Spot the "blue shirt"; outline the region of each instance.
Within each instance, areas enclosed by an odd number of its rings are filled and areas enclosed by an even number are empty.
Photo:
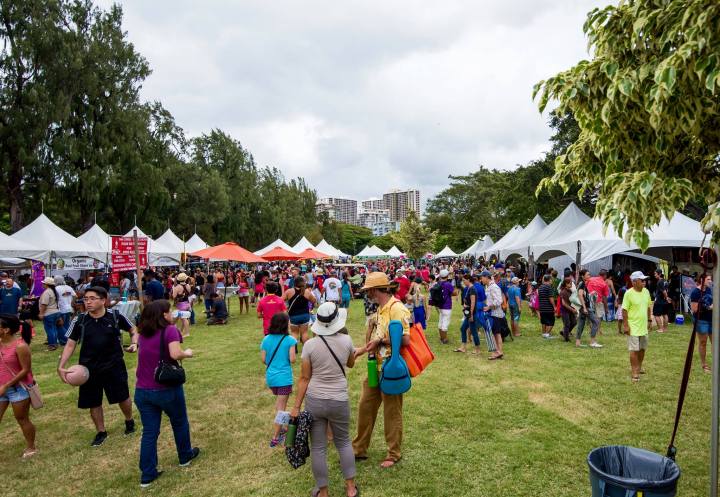
[[[19,302],[22,296],[22,291],[18,288],[13,287],[9,288],[3,287],[0,291],[0,313],[14,314],[18,314],[18,308]]]
[[[282,341],[272,362],[266,370],[266,380],[268,387],[280,387],[293,385],[293,377],[291,364],[289,358],[289,349],[297,344],[297,340],[290,335],[285,335],[269,334],[262,340],[261,349],[266,351],[265,365],[268,364],[279,342]]]
[[[515,285],[510,285],[507,290],[508,304],[511,307],[518,307],[517,300],[516,302],[516,297],[521,299],[521,292],[519,287]]]
[[[165,293],[162,283],[154,279],[146,284],[144,293],[151,298],[152,301],[159,300],[163,299]]]
[[[484,305],[486,300],[486,296],[485,287],[479,282],[475,282],[474,285],[475,289],[477,293],[477,304],[482,304]]]

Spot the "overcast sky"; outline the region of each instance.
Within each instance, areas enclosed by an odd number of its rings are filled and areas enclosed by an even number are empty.
[[[257,1],[123,0],[124,26],[139,52],[148,59],[154,73],[144,82],[143,98],[161,101],[191,137],[218,127],[242,142],[260,165],[276,165],[288,177],[303,176],[320,196],[345,196],[359,199],[380,195],[390,188],[419,188],[424,202],[448,185],[448,174],[467,174],[480,165],[506,170],[539,157],[548,147],[547,115],[540,115],[530,97],[533,84],[588,57],[582,27],[587,12],[610,1],[585,0],[363,1]]]

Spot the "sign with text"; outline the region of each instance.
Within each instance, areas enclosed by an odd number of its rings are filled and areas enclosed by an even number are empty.
[[[128,237],[112,236],[111,242],[112,268],[113,272],[131,271],[136,269],[135,260],[135,256],[134,241],[133,237]],[[140,268],[147,268],[147,238],[143,237],[138,237],[137,241],[138,245],[139,259]]]

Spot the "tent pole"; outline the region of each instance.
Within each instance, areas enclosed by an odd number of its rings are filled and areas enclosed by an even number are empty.
[[[720,245],[716,245],[711,249],[715,251],[716,259],[713,272],[713,298],[712,321],[712,394],[711,417],[711,465],[710,470],[711,480],[710,497],[718,497],[718,441],[719,435],[720,395]]]
[[[579,280],[579,274],[581,262],[581,243],[578,239],[577,244],[576,258],[575,265],[576,263],[575,279],[577,283]]]

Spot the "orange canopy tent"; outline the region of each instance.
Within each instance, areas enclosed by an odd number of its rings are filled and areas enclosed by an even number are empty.
[[[262,258],[269,261],[290,260],[297,260],[302,258],[298,254],[291,252],[278,246],[263,254]]]
[[[298,254],[299,258],[304,260],[305,259],[331,259],[331,256],[316,250],[308,248]]]
[[[190,255],[206,259],[211,259],[249,263],[256,263],[267,262],[268,259],[258,256],[240,246],[234,242],[227,242],[219,245],[203,249],[190,253]]]

